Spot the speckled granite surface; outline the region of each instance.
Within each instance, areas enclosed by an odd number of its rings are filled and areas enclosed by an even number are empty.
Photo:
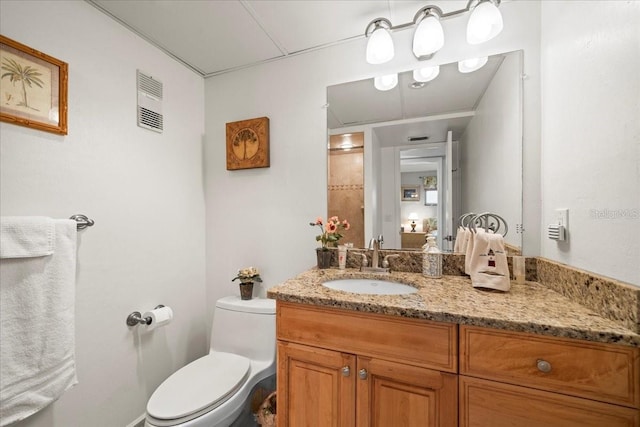
[[[395,272],[384,276],[362,273],[355,269],[340,270],[332,268],[325,270],[312,269],[268,290],[267,296],[279,300],[360,311],[480,326],[562,337],[628,345],[640,348],[640,335],[618,323],[603,317],[594,311],[563,296],[543,284],[531,282],[519,285],[512,281],[511,289],[508,293],[493,292],[474,289],[468,278],[461,276],[445,276],[441,279],[428,279],[417,273]],[[398,281],[418,288],[418,293],[407,295],[388,295],[384,296],[356,294],[333,290],[322,286],[322,282],[333,279],[350,278],[368,278]]]
[[[602,316],[617,322],[637,333],[640,333],[640,288],[626,283],[581,270],[540,257],[535,259],[538,278],[540,283],[570,299],[579,303],[597,312]]]

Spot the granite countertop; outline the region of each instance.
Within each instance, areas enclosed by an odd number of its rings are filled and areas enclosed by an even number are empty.
[[[444,276],[440,279],[429,279],[418,273],[392,272],[388,275],[363,273],[355,269],[334,269],[318,270],[314,268],[269,289],[266,296],[277,300],[367,312],[494,328],[515,331],[640,347],[640,335],[563,296],[540,283],[527,281],[523,285],[512,282],[510,291],[505,293],[473,288],[467,276]],[[384,295],[356,294],[330,289],[320,285],[325,281],[340,278],[365,278],[396,281],[419,288],[417,293],[405,295]]]

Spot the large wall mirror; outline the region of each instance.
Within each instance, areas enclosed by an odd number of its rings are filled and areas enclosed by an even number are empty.
[[[372,236],[383,235],[386,249],[417,249],[423,244],[425,235],[429,233],[437,236],[439,245],[443,250],[452,250],[456,229],[462,214],[491,212],[503,217],[509,228],[505,241],[514,252],[522,251],[522,124],[523,110],[522,87],[523,51],[492,55],[483,66],[473,72],[461,72],[458,63],[440,65],[438,76],[426,83],[411,70],[398,73],[398,85],[391,89],[382,91],[375,88],[373,78],[328,87],[329,181],[328,212],[364,224],[356,234],[345,237],[357,247],[364,245]],[[410,198],[407,189],[413,194]]]

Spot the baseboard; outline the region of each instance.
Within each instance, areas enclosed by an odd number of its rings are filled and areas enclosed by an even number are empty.
[[[145,415],[144,413],[138,417],[133,421],[126,426],[127,427],[144,427]]]

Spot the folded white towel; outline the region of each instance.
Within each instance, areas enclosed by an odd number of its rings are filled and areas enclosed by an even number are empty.
[[[26,418],[59,398],[65,390],[77,383],[75,368],[74,314],[76,257],[76,222],[71,220],[52,220],[55,228],[55,252],[49,256],[19,259],[0,259],[0,274],[2,278],[0,285],[0,415],[0,426],[5,426]]]
[[[504,291],[510,290],[510,279],[506,253],[504,246],[503,236],[499,234],[489,233],[478,231],[474,237],[474,243],[470,263],[470,270],[471,280],[473,287],[486,288]]]
[[[55,228],[52,218],[42,217],[30,216],[28,217],[0,217],[0,258],[23,258],[45,256],[50,255],[54,252],[55,246]]]

